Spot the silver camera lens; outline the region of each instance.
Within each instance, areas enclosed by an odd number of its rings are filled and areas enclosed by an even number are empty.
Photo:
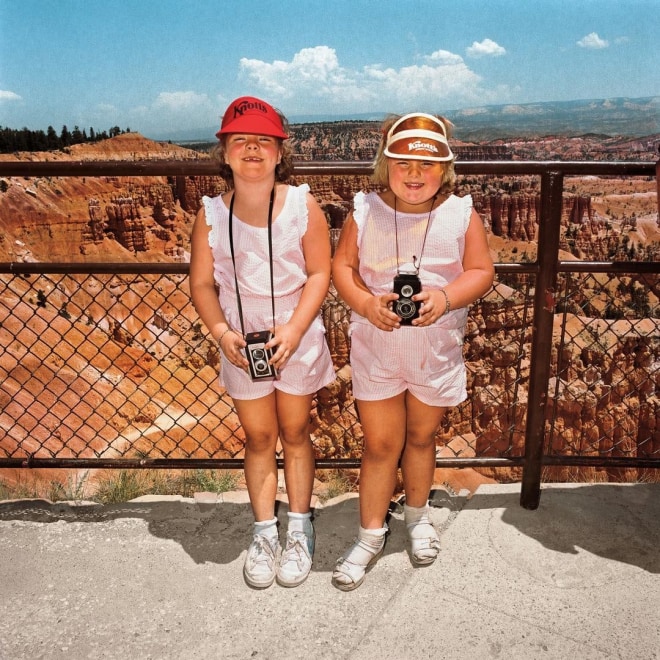
[[[260,373],[264,372],[268,370],[268,364],[265,360],[261,359],[256,359],[254,362],[254,367],[256,372]]]
[[[398,301],[396,305],[396,312],[398,316],[405,319],[409,318],[415,315],[416,311],[416,306],[412,301],[406,300],[404,301]]]
[[[410,298],[413,294],[414,296],[414,290],[412,286],[407,284],[406,284],[402,286],[401,291],[401,296],[403,297]]]

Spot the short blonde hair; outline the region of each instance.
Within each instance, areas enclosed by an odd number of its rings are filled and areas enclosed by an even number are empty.
[[[389,187],[388,165],[388,161],[391,160],[384,152],[387,145],[387,135],[390,129],[403,115],[389,115],[384,121],[381,127],[381,138],[379,146],[374,162],[372,180],[376,185]],[[452,192],[455,186],[456,178],[454,164],[454,160],[443,162],[443,178],[438,192],[443,193]],[[450,121],[443,117],[438,115],[434,115],[445,127],[446,136],[450,138],[452,125]]]

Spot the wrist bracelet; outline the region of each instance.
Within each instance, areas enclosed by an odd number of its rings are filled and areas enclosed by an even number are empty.
[[[232,331],[232,327],[228,327],[220,336],[218,340],[218,345],[221,345],[221,342],[224,337],[227,333]]]
[[[444,295],[445,299],[445,309],[443,313],[443,316],[449,313],[451,309],[450,299],[449,299],[448,295],[444,289],[440,289],[440,292]]]

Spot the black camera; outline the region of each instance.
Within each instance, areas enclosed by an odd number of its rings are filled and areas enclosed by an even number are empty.
[[[277,377],[277,371],[275,367],[268,362],[273,357],[273,349],[265,349],[265,344],[274,336],[269,330],[255,332],[247,333],[246,338],[246,353],[249,364],[249,368],[250,374],[253,380]]]
[[[401,325],[410,325],[413,320],[419,316],[419,310],[421,306],[421,302],[413,301],[411,297],[422,291],[421,281],[416,274],[408,273],[399,273],[394,277],[393,284],[393,292],[398,294],[399,298],[393,302],[392,309],[401,319]]]

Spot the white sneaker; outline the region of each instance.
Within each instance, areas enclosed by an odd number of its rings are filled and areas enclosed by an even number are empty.
[[[277,538],[270,541],[265,535],[255,534],[252,542],[248,549],[243,571],[245,581],[250,586],[254,588],[261,589],[269,587],[273,582],[275,578],[275,567],[277,556],[280,550],[280,544]]]
[[[304,582],[308,576],[311,569],[315,543],[314,532],[309,536],[303,532],[299,531],[287,532],[287,540],[285,548],[282,553],[276,569],[276,575],[278,584],[285,587],[294,587]]]

